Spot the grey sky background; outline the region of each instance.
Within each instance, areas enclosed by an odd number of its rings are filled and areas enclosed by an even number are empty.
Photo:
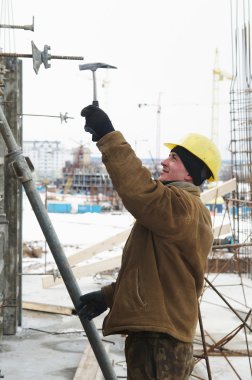
[[[219,69],[232,73],[231,14],[229,0],[105,0],[86,1],[82,0],[65,1],[55,0],[11,0],[8,7],[2,3],[1,23],[31,24],[33,15],[35,19],[35,31],[13,30],[1,30],[0,45],[4,52],[31,53],[31,40],[42,51],[45,44],[50,46],[52,55],[84,56],[84,61],[51,60],[51,68],[45,69],[42,64],[37,76],[33,70],[32,59],[23,59],[23,113],[58,115],[66,112],[75,119],[62,124],[55,118],[24,117],[24,139],[61,139],[67,146],[82,143],[89,145],[94,154],[99,154],[95,144],[90,143],[90,136],[83,132],[84,121],[80,116],[81,109],[93,101],[92,78],[91,71],[79,71],[79,63],[103,62],[116,66],[116,70],[99,69],[96,74],[100,107],[106,111],[111,119],[115,129],[120,130],[136,149],[139,156],[146,157],[156,154],[157,107],[160,98],[161,112],[160,120],[161,134],[160,138],[161,150],[161,158],[167,155],[167,148],[163,147],[163,142],[176,141],[187,133],[196,132],[211,136],[213,89],[213,70],[215,62],[215,49],[219,51]],[[219,92],[218,142],[223,158],[229,158],[228,146],[230,138],[229,107],[229,94],[230,80],[218,82]],[[149,106],[139,108],[138,103]]]

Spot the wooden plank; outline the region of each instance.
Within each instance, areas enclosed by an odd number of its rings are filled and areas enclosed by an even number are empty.
[[[73,380],[103,380],[104,378],[93,351],[90,345],[85,349],[85,350],[77,369],[74,377]],[[106,352],[108,353],[109,349],[109,348],[108,344],[104,343],[104,347]]]
[[[68,257],[68,261],[71,266],[78,264],[83,261],[88,259],[98,253],[103,252],[109,250],[125,241],[128,237],[130,233],[131,229],[128,229],[115,235],[99,243],[80,251]]]
[[[215,199],[219,196],[222,196],[227,194],[235,190],[236,188],[236,179],[234,178],[221,184],[211,189],[205,191],[201,193],[201,198],[203,203],[206,203]]]
[[[96,255],[96,254],[104,251],[109,250],[123,242],[127,239],[130,233],[131,229],[126,230],[121,232],[116,235],[109,238],[99,243],[87,248],[68,257],[68,261],[71,266],[73,266],[91,257]],[[54,279],[54,275],[47,275],[42,278],[42,284],[44,288],[48,288],[62,282],[61,278]],[[91,273],[86,275],[94,274],[100,270],[92,269]],[[74,268],[74,273],[78,269]],[[111,269],[106,267],[107,268],[103,270]],[[88,268],[88,265],[84,266]]]
[[[73,380],[81,380],[85,379],[86,380],[101,380],[105,378],[102,375],[101,371],[96,358],[92,349],[90,345],[84,352],[74,377]],[[105,344],[105,348],[106,350],[106,346]]]
[[[85,349],[85,350],[78,367],[74,376],[73,380],[81,380],[85,379],[87,380],[91,380],[95,379],[99,369],[99,366],[92,349],[90,345]]]
[[[36,302],[23,301],[22,304],[22,308],[24,309],[38,311],[50,313],[60,314],[67,315],[72,315],[73,308],[61,306],[45,304]]]
[[[222,235],[224,235],[228,234],[231,230],[231,228],[230,224],[224,224],[226,225],[222,225],[213,227],[213,232],[214,238],[216,238]]]
[[[72,268],[73,273],[75,277],[75,278],[79,279],[85,276],[88,276],[96,274],[96,273],[115,268],[120,266],[121,262],[121,254],[112,257],[104,260],[98,261],[88,264],[85,265]],[[42,282],[43,288],[49,288],[53,286],[56,286],[63,283],[63,281],[61,277],[56,278],[52,275],[47,275],[42,278]]]

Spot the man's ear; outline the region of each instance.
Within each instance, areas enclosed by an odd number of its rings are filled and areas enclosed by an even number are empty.
[[[193,182],[193,178],[192,177],[188,172],[185,176],[184,180],[189,182]]]

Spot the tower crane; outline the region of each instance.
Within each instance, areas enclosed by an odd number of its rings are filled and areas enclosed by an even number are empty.
[[[232,75],[226,72],[221,70],[219,67],[219,52],[217,48],[215,51],[215,60],[213,72],[213,80],[212,101],[212,112],[211,133],[211,138],[216,144],[218,146],[218,130],[219,124],[218,126],[219,120],[219,83],[220,81],[224,81],[225,79],[230,80],[232,80]]]

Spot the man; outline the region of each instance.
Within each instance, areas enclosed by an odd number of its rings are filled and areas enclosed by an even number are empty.
[[[79,314],[90,320],[110,308],[103,324],[103,334],[126,334],[125,351],[128,380],[183,380],[188,379],[193,368],[193,348],[192,344],[198,319],[198,299],[202,291],[207,257],[213,241],[211,220],[208,209],[201,203],[199,186],[207,179],[216,181],[221,161],[219,153],[215,145],[204,136],[193,134],[186,137],[179,145],[171,143],[164,144],[172,151],[166,160],[162,161],[162,171],[158,180],[153,180],[149,171],[144,167],[120,132],[116,131],[106,113],[97,107],[92,105],[83,109],[81,115],[86,118],[85,130],[90,133],[102,154],[102,159],[114,185],[126,208],[137,219],[123,250],[120,272],[116,282],[104,287],[99,291],[89,293],[80,297]]]

